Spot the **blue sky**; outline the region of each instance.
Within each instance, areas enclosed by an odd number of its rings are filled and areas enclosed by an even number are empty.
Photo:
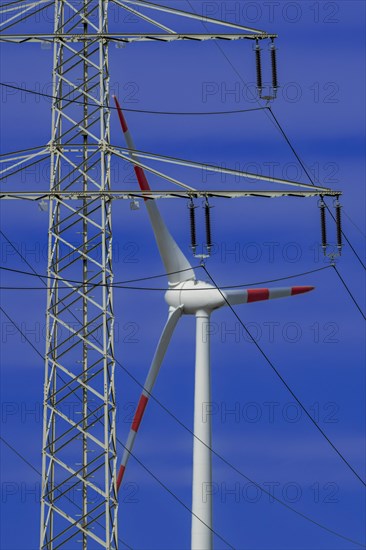
[[[365,7],[363,2],[195,2],[195,10],[278,33],[279,97],[272,107],[306,166],[315,172],[323,184],[343,191],[344,230],[360,256],[364,250],[365,42]],[[231,311],[222,310],[214,314],[212,344],[213,448],[246,476],[274,490],[276,495],[302,513],[356,541],[364,542],[365,499],[362,486],[297,407],[252,343],[244,335]],[[365,477],[365,380],[362,318],[333,269],[292,279],[294,284],[313,284],[317,290],[299,298],[237,307],[238,314],[258,338],[259,343],[329,437],[361,475]],[[138,44],[121,49],[110,48],[112,86],[126,108],[183,111],[222,111],[258,107],[246,87],[255,80],[254,56],[250,42],[198,43]],[[250,283],[299,273],[327,265],[319,252],[319,214],[316,200],[250,198],[231,201],[212,201],[214,253],[206,266],[216,281],[223,285]],[[307,181],[295,157],[265,111],[223,116],[187,117],[126,114],[138,149],[218,164]],[[216,457],[214,463],[214,528],[238,550],[350,550],[356,546],[327,533],[248,487],[246,481]],[[1,322],[1,434],[39,470],[41,465],[41,408],[43,385],[43,363],[31,347],[17,335],[5,317]],[[120,536],[134,548],[145,550],[178,550],[189,547],[190,514],[131,458],[120,505]],[[192,437],[154,403],[150,404],[134,451],[140,460],[188,505],[191,500]],[[115,305],[117,328],[116,357],[143,383],[167,313],[162,292],[115,291]],[[37,549],[39,524],[39,476],[2,443],[1,448],[1,547],[7,550]],[[131,211],[127,202],[113,204],[116,281],[162,273],[162,268],[145,210]],[[155,396],[191,429],[193,420],[194,322],[189,316],[179,323],[156,386]],[[46,144],[50,135],[50,100],[1,89],[2,152]],[[1,202],[1,228],[38,272],[45,272],[48,216],[30,202]],[[50,93],[52,53],[34,44],[2,46],[1,81]],[[3,292],[1,305],[23,329],[37,349],[44,352],[44,291]],[[123,440],[128,434],[130,413],[140,394],[139,388],[117,367],[118,434]],[[180,246],[190,255],[188,217],[185,201],[162,201],[159,205]],[[364,271],[347,245],[337,267],[364,310]],[[186,169],[155,165],[189,184],[203,188],[237,188],[244,183]],[[47,164],[37,171],[6,182],[15,188],[47,189]],[[1,239],[1,263],[6,267],[28,269]],[[135,32],[150,30],[146,24],[112,17],[111,28]],[[114,188],[135,186],[124,165],[114,165]],[[116,116],[112,123],[112,144],[124,145]],[[30,283],[26,279],[2,273],[2,285]],[[30,22],[20,27],[25,32],[48,27],[50,21]],[[199,22],[179,23],[178,30],[200,32]],[[155,189],[166,187],[154,176],[149,180]],[[187,1],[169,2],[172,6],[189,9]],[[336,231],[329,221],[329,237],[334,240]],[[215,549],[226,548],[222,542],[215,540]],[[172,23],[171,18],[161,16],[159,20]]]

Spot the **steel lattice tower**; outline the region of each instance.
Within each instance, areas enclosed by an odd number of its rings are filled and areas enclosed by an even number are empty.
[[[83,192],[84,196],[70,204],[57,197],[50,200],[48,270],[47,328],[44,406],[41,520],[41,548],[54,549],[80,541],[80,547],[87,548],[89,539],[95,541],[97,548],[117,548],[116,431],[114,380],[112,273],[112,247],[111,204],[108,198],[101,195],[89,198],[84,193],[91,191],[108,191],[110,187],[110,154],[107,149],[110,141],[108,42],[94,34],[108,32],[108,0],[74,0],[72,6],[62,0],[56,0],[54,8],[53,85],[51,155],[50,192],[70,190]],[[83,35],[81,40],[73,42],[73,34]],[[73,462],[75,456],[81,457],[79,463]],[[74,407],[63,406],[71,401]],[[94,35],[92,40],[88,35],[91,31]],[[67,40],[58,36],[67,34]],[[79,285],[70,281],[83,281]]]

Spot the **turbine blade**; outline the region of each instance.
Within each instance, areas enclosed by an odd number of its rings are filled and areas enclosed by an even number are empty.
[[[293,287],[273,288],[246,289],[248,290],[236,289],[230,290],[223,292],[230,305],[234,305],[241,304],[286,297],[293,296],[314,290],[314,286],[297,286]]]
[[[180,307],[175,309],[170,309],[168,319],[161,336],[145,382],[144,387],[137,406],[129,434],[124,450],[121,463],[118,474],[117,481],[117,491],[121,485],[127,463],[134,445],[137,433],[144,413],[151,393],[157,378],[163,360],[173,333],[178,321],[182,314],[184,308]]]
[[[146,198],[145,201],[159,251],[168,276],[169,285],[175,285],[182,282],[195,279],[195,274],[189,262],[171,235],[164,222],[155,201]],[[117,98],[113,95],[116,106],[120,122],[127,146],[130,151],[130,155],[131,159],[139,160],[133,140],[127,125],[127,123]],[[141,167],[135,165],[134,169],[141,190],[146,192],[151,190],[144,171]]]

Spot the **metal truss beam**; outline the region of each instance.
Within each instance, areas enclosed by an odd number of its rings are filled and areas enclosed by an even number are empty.
[[[169,164],[221,174],[225,174],[237,177],[262,181],[300,188],[305,188],[311,190],[321,191],[325,193],[331,191],[331,189],[318,185],[269,176],[247,172],[218,165],[212,165],[184,159],[166,156],[144,151],[135,150],[138,155],[139,159],[151,160]],[[129,149],[124,147],[112,146],[108,147],[108,152],[127,162],[138,166],[159,177],[191,192],[194,192],[198,190],[174,178],[143,163],[135,157],[131,160]],[[47,155],[47,151],[51,151],[49,147],[41,152],[35,153],[20,159],[15,159],[11,156],[9,161],[5,158],[0,162],[5,163],[10,162],[15,163],[0,171],[0,180],[7,177],[7,172],[11,171],[19,166],[36,158],[37,163],[45,158],[37,159],[37,157]],[[80,153],[83,149],[77,145],[69,147],[58,147],[58,154],[73,166],[75,172],[81,168],[81,164],[78,166],[69,159],[66,153]],[[92,145],[88,147],[89,153],[89,159],[95,156],[99,149]],[[97,183],[89,174],[83,173],[89,180],[93,184],[98,187]],[[20,168],[14,172],[10,172],[10,176],[22,169]]]
[[[147,193],[142,193],[135,190],[90,191],[84,193],[75,191],[47,192],[29,192],[19,191],[1,192],[0,199],[15,200],[31,200],[35,201],[48,200],[57,200],[61,202],[73,200],[79,201],[85,198],[92,199],[103,197],[106,200],[130,200],[134,198],[145,199],[147,197],[152,200],[162,199],[211,197],[222,198],[234,198],[257,197],[273,198],[290,197],[308,198],[322,196],[336,197],[342,195],[342,191],[332,190],[323,190],[315,187],[313,191],[279,191],[257,190],[204,190],[182,191],[151,191]]]
[[[71,33],[73,34],[59,33],[56,35],[52,33],[43,33],[39,34],[4,34],[0,36],[0,42],[17,43],[30,43],[34,42],[51,44],[55,41],[62,40],[68,43],[82,43],[92,41],[100,40],[125,43],[153,41],[167,42],[178,41],[197,41],[220,40],[232,41],[239,40],[260,40],[277,38],[278,34],[269,34],[263,33],[259,34],[251,33],[224,34],[220,33],[201,33],[197,34],[181,33],[97,33],[85,35],[81,33]]]

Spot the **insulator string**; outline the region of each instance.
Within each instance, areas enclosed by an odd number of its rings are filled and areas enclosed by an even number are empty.
[[[325,203],[323,199],[321,199],[320,204],[321,225],[322,249],[323,248],[324,255],[326,255],[327,246],[327,240],[326,219],[326,207]]]
[[[263,86],[262,79],[262,73],[261,54],[261,50],[259,44],[257,43],[255,47],[256,70],[257,82],[257,87],[259,94],[260,97],[261,95]]]
[[[272,39],[272,43],[270,49],[271,55],[272,75],[272,86],[275,93],[276,93],[278,87],[277,66],[277,51],[274,43]]]
[[[205,205],[205,211],[206,231],[206,248],[209,254],[210,254],[212,246],[211,224],[211,216],[210,212],[211,208],[209,204],[208,200],[206,200]]]
[[[337,246],[339,254],[341,254],[343,244],[342,241],[342,225],[341,212],[341,208],[342,208],[338,198],[337,199],[335,206],[336,216],[337,238]]]
[[[195,206],[193,202],[193,200],[192,199],[188,206],[189,207],[190,219],[191,244],[191,248],[194,254],[196,254],[197,243],[196,236],[196,229],[195,210]]]

